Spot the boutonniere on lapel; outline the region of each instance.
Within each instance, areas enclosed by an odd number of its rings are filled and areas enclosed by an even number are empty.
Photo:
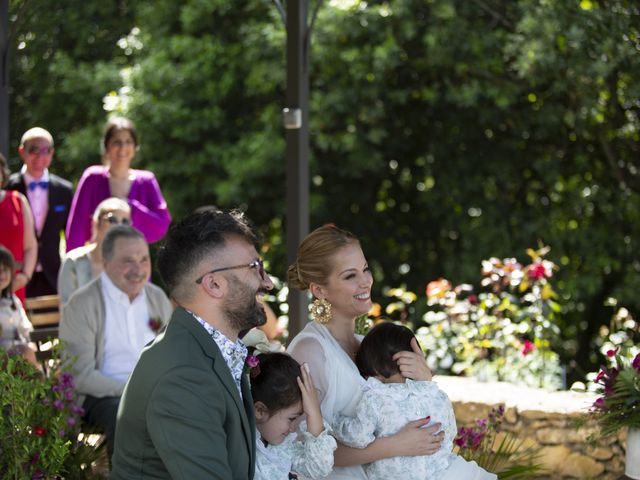
[[[148,322],[148,325],[151,330],[156,334],[158,334],[162,327],[162,323],[160,319],[161,318],[151,317]]]
[[[245,361],[245,374],[249,374],[250,378],[254,378],[260,374],[260,362],[258,357],[254,355],[248,355]]]

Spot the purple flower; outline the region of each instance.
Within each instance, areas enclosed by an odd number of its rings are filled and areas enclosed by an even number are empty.
[[[40,453],[36,452],[32,457],[30,462],[32,465],[36,465],[39,461],[40,459]]]
[[[638,353],[634,359],[632,363],[633,368],[637,370],[638,371],[640,371],[640,353]]]
[[[66,435],[66,431],[63,429],[61,429],[58,431],[58,435],[61,437],[65,437]]]
[[[83,416],[85,412],[83,408],[83,407],[80,406],[74,403],[72,403],[70,408],[71,412],[80,416]]]
[[[60,379],[61,384],[66,388],[74,388],[73,377],[70,373],[66,372],[65,372],[61,374]]]
[[[32,475],[31,479],[34,480],[42,480],[45,478],[44,474],[41,470],[37,469]]]
[[[57,399],[53,402],[53,406],[55,409],[60,411],[64,409],[65,406],[63,401],[59,399]]]
[[[67,425],[72,426],[74,426],[75,425],[77,421],[75,417],[71,416],[69,417],[68,417],[66,421]]]

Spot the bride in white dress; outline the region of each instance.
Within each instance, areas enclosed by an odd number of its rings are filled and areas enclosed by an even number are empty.
[[[308,363],[319,396],[323,417],[329,421],[338,415],[353,416],[362,394],[362,387],[365,381],[360,375],[353,360],[363,337],[355,334],[355,321],[358,316],[368,313],[372,305],[370,295],[373,279],[358,240],[350,233],[331,225],[327,225],[317,229],[305,238],[298,249],[297,261],[288,268],[288,283],[291,288],[310,290],[316,300],[312,311],[315,321],[308,324],[290,343],[287,351],[300,363]],[[339,444],[335,454],[335,467],[328,479],[337,480],[367,479],[361,464],[397,456],[431,455],[439,450],[443,437],[439,424],[423,428],[429,421],[425,419],[416,419],[394,435],[378,439],[362,450]],[[430,373],[419,348],[414,342],[414,352],[399,352],[395,357],[403,376],[416,380],[428,380]]]

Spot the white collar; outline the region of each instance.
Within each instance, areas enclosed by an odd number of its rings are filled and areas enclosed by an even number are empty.
[[[44,181],[49,182],[50,178],[48,168],[45,169],[41,178],[37,179],[32,176],[32,175],[28,173],[26,165],[23,164],[22,168],[21,169],[21,174],[23,175],[25,182],[26,186],[28,186],[31,182],[36,181]]]

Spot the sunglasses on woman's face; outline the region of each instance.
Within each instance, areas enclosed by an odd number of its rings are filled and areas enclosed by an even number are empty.
[[[130,220],[126,218],[121,218],[111,212],[109,212],[101,217],[101,220],[106,220],[109,224],[114,225],[122,224],[123,225],[130,225]]]

